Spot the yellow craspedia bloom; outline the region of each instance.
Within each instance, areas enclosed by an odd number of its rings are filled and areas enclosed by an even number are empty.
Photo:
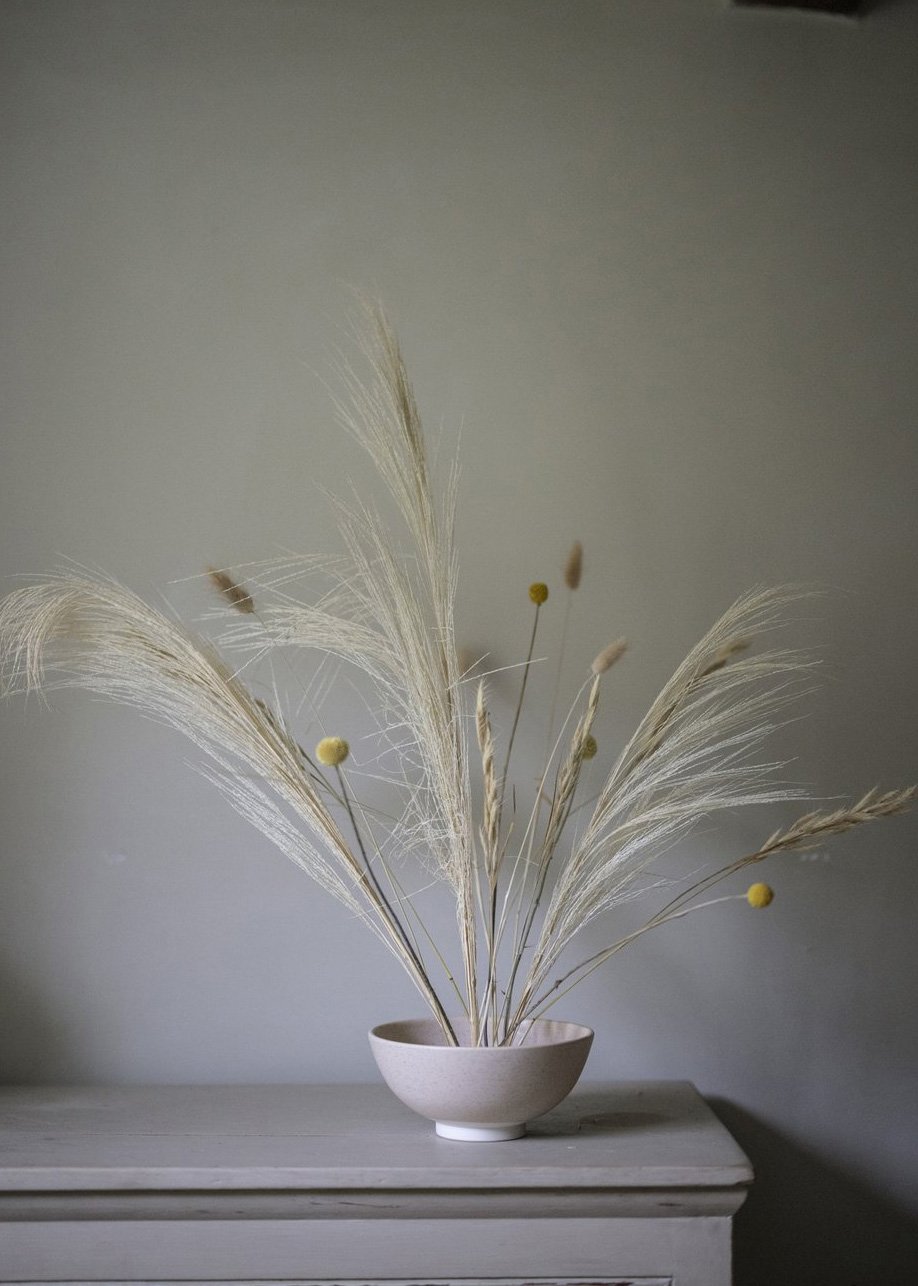
[[[774,897],[774,891],[770,886],[764,883],[754,883],[747,891],[746,897],[747,901],[751,907],[758,909],[766,907],[771,903]]]
[[[583,744],[582,756],[584,760],[589,760],[596,756],[598,746],[595,737],[590,734],[586,738]]]
[[[336,766],[345,761],[349,754],[349,744],[345,739],[335,736],[322,738],[317,744],[315,753],[317,758],[324,766]]]
[[[529,587],[528,593],[531,601],[537,605],[541,605],[547,601],[549,594],[548,588],[546,584],[542,582],[534,582]]]

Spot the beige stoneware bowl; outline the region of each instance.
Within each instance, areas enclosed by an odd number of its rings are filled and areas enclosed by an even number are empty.
[[[434,1018],[384,1023],[369,1032],[371,1048],[382,1076],[393,1093],[409,1108],[435,1122],[438,1136],[465,1141],[500,1141],[518,1138],[525,1133],[525,1123],[552,1109],[573,1089],[583,1069],[594,1037],[591,1028],[563,1021],[537,1020],[522,1031],[514,1046],[490,1048],[447,1045]],[[460,1040],[468,1035],[457,1027]]]

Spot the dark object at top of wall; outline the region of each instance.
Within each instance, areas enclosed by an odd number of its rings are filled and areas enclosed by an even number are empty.
[[[852,15],[857,13],[862,6],[862,0],[734,0],[735,5],[749,7],[769,7]]]

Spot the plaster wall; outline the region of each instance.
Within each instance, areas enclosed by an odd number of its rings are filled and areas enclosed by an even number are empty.
[[[755,583],[804,582],[829,591],[801,609],[788,641],[821,649],[820,684],[774,749],[818,796],[845,794],[916,778],[916,545],[918,5],[877,3],[859,22],[725,6],[718,0],[499,1],[6,0],[0,5],[2,362],[0,585],[72,558],[168,600],[190,620],[212,607],[197,572],[295,550],[336,552],[323,486],[373,488],[366,466],[337,428],[326,382],[345,331],[350,286],[381,296],[399,327],[428,424],[451,450],[462,425],[461,632],[468,645],[510,665],[526,653],[529,581],[558,578],[571,539],[587,550],[563,677],[569,688],[607,639],[626,633],[633,649],[608,687],[598,764],[607,760],[684,652],[737,594]],[[361,1081],[375,1076],[364,1033],[375,1022],[419,1011],[410,986],[371,938],[276,855],[193,772],[193,752],[129,713],[63,693],[48,713],[16,701],[0,708],[0,1078],[32,1082]],[[915,817],[908,817],[772,865],[777,899],[765,915],[735,903],[646,939],[570,996],[564,1013],[596,1027],[590,1078],[691,1078],[717,1104],[760,1170],[738,1242],[740,1283],[910,1280],[918,1215]],[[682,867],[747,850],[795,811],[733,817],[685,847]],[[325,704],[325,718],[359,745],[361,704],[343,681]],[[515,683],[495,680],[498,719],[508,725]],[[431,903],[432,920],[449,933],[449,909]],[[304,739],[322,730],[304,713]]]

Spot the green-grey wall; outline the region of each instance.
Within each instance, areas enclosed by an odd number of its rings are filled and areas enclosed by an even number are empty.
[[[73,557],[196,615],[211,604],[194,576],[207,562],[238,564],[293,548],[335,552],[320,486],[370,485],[366,467],[336,429],[326,383],[354,286],[382,296],[400,329],[430,429],[462,443],[462,635],[506,665],[525,654],[529,581],[553,581],[573,537],[587,549],[565,674],[569,684],[608,638],[626,633],[633,649],[609,686],[599,737],[607,754],[691,643],[736,594],[755,583],[806,582],[830,591],[804,608],[790,641],[821,647],[821,684],[775,752],[798,756],[791,773],[825,796],[916,778],[916,544],[918,5],[877,2],[860,22],[733,8],[718,0],[24,0],[0,5],[3,343],[0,586]],[[50,714],[16,701],[0,708],[0,1077],[36,1081],[362,1080],[374,1076],[364,1032],[372,1022],[419,1011],[419,1001],[373,941],[244,826],[188,767],[186,747],[127,713],[65,694]],[[766,914],[732,904],[646,940],[571,996],[564,1012],[597,1028],[590,1077],[689,1078],[717,1102],[761,1171],[739,1232],[741,1282],[906,1280],[916,1219],[916,821],[909,817],[771,866],[777,900]],[[793,811],[735,818],[688,846],[683,863],[746,850]],[[359,734],[359,707],[343,683],[325,710]],[[506,726],[510,683],[497,684]]]

